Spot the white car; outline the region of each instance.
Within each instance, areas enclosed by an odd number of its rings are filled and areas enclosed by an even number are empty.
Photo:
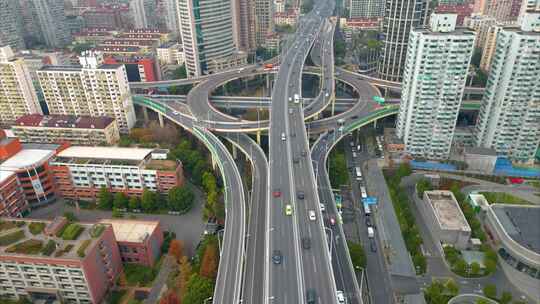
[[[281,140],[284,141],[286,140],[286,136],[285,133],[282,133],[281,136]]]
[[[174,116],[175,115],[176,115],[180,114],[176,111],[173,111]]]
[[[325,205],[321,203],[320,202],[320,206],[321,212],[325,212]]]
[[[315,221],[316,219],[316,215],[314,210],[310,210],[309,213],[309,217],[310,221]]]
[[[338,290],[337,293],[337,297],[338,303],[343,304],[347,303],[345,301],[345,297],[343,291]]]

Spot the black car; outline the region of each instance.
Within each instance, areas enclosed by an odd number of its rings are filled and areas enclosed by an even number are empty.
[[[370,246],[370,250],[373,252],[377,252],[377,249],[375,241],[372,239],[371,238]]]
[[[302,199],[302,201],[305,197],[305,195],[303,191],[298,191],[297,196],[298,199]]]
[[[316,304],[316,300],[317,298],[316,293],[314,289],[308,289],[306,292],[306,300],[307,304]]]
[[[272,262],[275,264],[281,264],[282,262],[282,254],[280,250],[274,250],[272,254]]]
[[[310,249],[311,247],[311,241],[309,237],[303,237],[302,240],[302,248],[305,249]]]

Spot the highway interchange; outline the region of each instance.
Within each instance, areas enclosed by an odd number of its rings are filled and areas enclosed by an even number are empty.
[[[341,225],[330,225],[329,218],[338,216],[325,165],[330,151],[337,141],[354,129],[397,112],[397,105],[381,107],[371,99],[381,94],[371,82],[399,91],[399,84],[378,82],[344,70],[334,73],[333,40],[335,21],[330,17],[334,9],[334,2],[318,0],[315,4],[313,10],[300,18],[296,34],[289,48],[284,50],[280,56],[279,71],[269,71],[260,66],[252,65],[194,79],[139,83],[129,84],[135,91],[151,88],[160,88],[183,84],[198,83],[183,99],[141,95],[134,96],[135,104],[155,111],[160,115],[190,131],[206,145],[221,170],[225,186],[226,218],[220,262],[212,303],[273,303],[312,304],[306,300],[312,295],[318,303],[338,304],[336,296],[338,290],[343,291],[348,303],[363,303]],[[210,97],[219,86],[236,79],[269,73],[275,74],[271,101],[265,106],[270,107],[270,119],[266,121],[249,121],[221,112],[217,104],[213,104]],[[359,99],[345,101],[350,104],[343,113],[320,119],[321,113],[331,107],[332,115],[335,104],[335,76],[349,85],[359,94]],[[244,188],[239,171],[231,154],[219,137],[223,138],[245,154],[252,164],[252,187],[248,193]],[[302,74],[307,72],[320,75],[320,93],[308,103],[302,103]],[[268,132],[269,146],[268,157],[255,140],[243,133],[257,133]],[[310,150],[308,132],[321,134]],[[308,55],[317,67],[303,67]],[[287,204],[293,211],[289,214],[285,213]],[[325,206],[326,211],[322,213],[321,204]],[[295,93],[299,98],[296,103]]]

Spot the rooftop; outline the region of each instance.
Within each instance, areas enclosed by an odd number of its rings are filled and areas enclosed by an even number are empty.
[[[58,157],[70,158],[95,159],[120,160],[128,160],[141,161],[145,159],[154,149],[134,148],[113,147],[81,146],[72,146],[58,153]]]
[[[46,65],[39,69],[39,71],[63,71],[65,72],[70,71],[75,72],[79,72],[82,70],[82,66],[75,65],[73,66],[60,66],[50,65]]]
[[[23,149],[10,158],[4,161],[0,166],[0,170],[15,171],[36,165],[50,158],[54,155],[54,150],[42,149]]]
[[[524,247],[540,255],[540,206],[534,206],[510,205],[495,204],[491,206],[497,217],[508,235],[515,241]]]
[[[96,129],[103,129],[113,123],[114,119],[109,117],[103,116],[94,117],[88,116],[62,115],[51,115],[29,114],[30,115],[25,115],[18,118],[15,123],[16,126],[38,127],[61,128],[73,128]]]
[[[0,184],[4,182],[6,180],[15,173],[13,171],[1,170],[0,171]]]
[[[44,220],[0,218],[0,239],[2,242],[0,249],[0,255],[23,256],[36,256],[49,259],[53,257],[65,259],[82,259],[106,228],[106,224],[94,224],[70,223],[59,218],[52,221]],[[51,232],[46,232],[48,228],[54,226],[56,229]]]
[[[114,234],[117,241],[122,242],[143,242],[146,238],[152,234],[159,224],[159,221],[148,221],[132,220],[110,219],[105,219],[100,222],[106,224],[111,224],[113,228]]]
[[[453,230],[469,231],[471,230],[456,200],[453,195],[451,191],[426,191],[424,192],[428,199],[429,203],[433,206],[434,211],[442,229]]]

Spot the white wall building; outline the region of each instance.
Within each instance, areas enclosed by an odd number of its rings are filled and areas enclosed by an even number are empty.
[[[453,136],[465,84],[468,69],[474,47],[475,36],[474,32],[455,28],[456,14],[432,14],[431,19],[430,29],[416,29],[411,32],[409,41],[403,81],[403,88],[397,124],[397,136],[403,139],[406,152],[413,155],[435,159],[446,159],[449,155]]]
[[[482,102],[475,134],[476,144],[481,147],[494,148],[499,155],[504,155],[517,162],[532,162],[540,141],[540,130],[539,126],[540,118],[540,68],[540,14],[527,14],[522,18],[520,27],[502,27],[497,36],[495,51],[491,64],[490,72]]]
[[[10,46],[0,47],[0,124],[6,126],[10,125],[19,117],[27,114],[42,113],[32,80],[30,73],[24,62],[24,60],[15,56]]]
[[[120,64],[102,64],[103,56],[99,53],[85,52],[79,59],[82,66],[47,66],[38,71],[38,76],[50,114],[84,115],[93,116],[108,116],[116,119],[121,133],[128,133],[135,123],[135,113],[131,97],[125,66]]]

